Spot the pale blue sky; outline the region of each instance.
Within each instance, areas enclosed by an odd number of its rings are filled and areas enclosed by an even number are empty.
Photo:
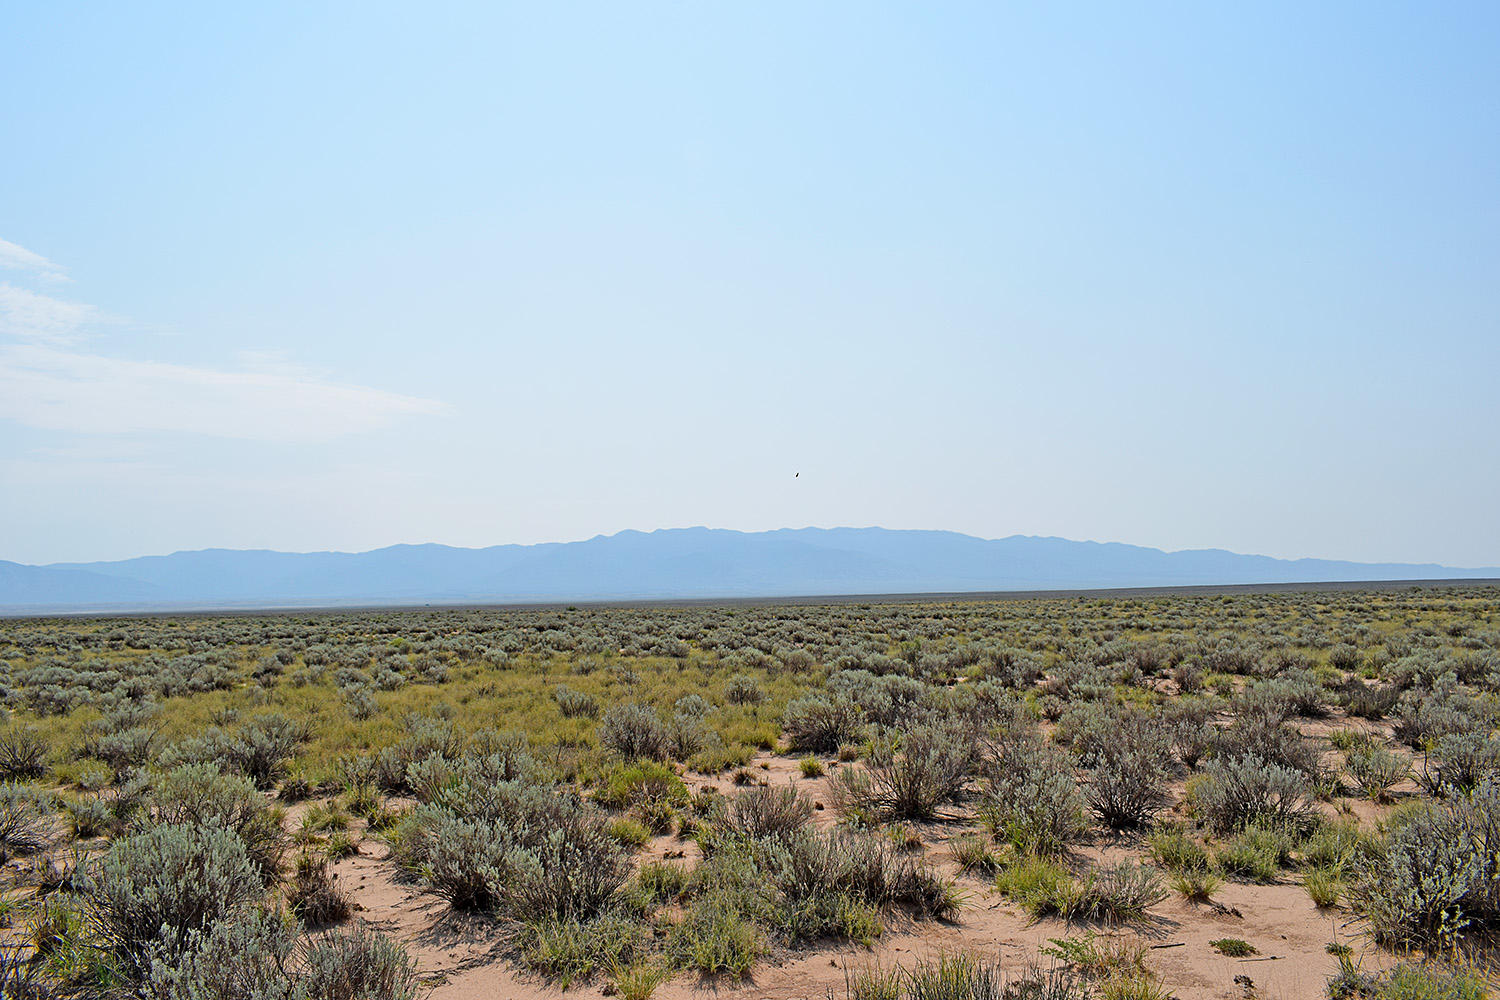
[[[209,546],[361,549],[410,540],[470,545],[579,538],[629,527],[867,525],[1039,534],[1299,556],[1500,565],[1500,8],[1492,4],[856,4],[7,4],[0,19],[0,558],[29,562],[118,557]]]

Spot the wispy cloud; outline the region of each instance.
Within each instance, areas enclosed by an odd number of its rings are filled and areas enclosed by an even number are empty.
[[[327,441],[347,434],[381,428],[405,417],[443,413],[447,407],[435,401],[303,376],[249,371],[225,371],[152,361],[136,361],[73,352],[37,345],[0,346],[0,417],[43,429],[92,434],[178,432],[271,442]]]
[[[67,280],[66,270],[43,256],[14,243],[0,239],[0,269],[26,272],[51,280]]]
[[[103,319],[101,311],[90,305],[64,301],[0,281],[0,335],[57,344],[74,343],[80,339],[88,326]]]
[[[79,345],[105,324],[118,329],[122,322],[92,305],[66,301],[0,281],[0,419],[46,430],[115,435],[150,432],[172,432],[271,442],[325,441],[352,433],[381,428],[405,417],[442,413],[447,407],[434,401],[331,380],[300,367],[277,352],[241,351],[237,366],[221,369],[113,356],[84,350]],[[23,270],[42,277],[63,277],[64,269],[18,245],[0,240],[0,268]]]

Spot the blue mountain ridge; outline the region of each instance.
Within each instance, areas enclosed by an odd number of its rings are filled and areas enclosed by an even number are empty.
[[[1460,569],[1432,564],[1366,563],[1311,559],[1288,560],[1209,549],[1170,552],[1141,546],[1018,535],[989,540],[953,532],[872,528],[807,528],[752,532],[695,527],[645,532],[630,530],[577,542],[461,548],[435,544],[399,545],[358,553],[210,549],[114,561],[33,566],[0,561],[0,607],[67,609],[487,602],[612,599],[744,597],[1140,587],[1500,577],[1500,567]]]

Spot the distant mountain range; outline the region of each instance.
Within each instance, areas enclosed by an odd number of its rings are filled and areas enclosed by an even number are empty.
[[[98,610],[551,601],[668,598],[711,598],[1074,589],[1500,577],[1500,568],[1458,569],[1432,564],[1375,564],[1308,559],[1284,560],[1212,549],[1171,552],[1139,546],[1018,535],[992,541],[952,532],[870,528],[792,529],[750,533],[704,527],[602,535],[586,541],[467,549],[434,544],[394,546],[361,553],[288,553],[264,550],[202,550],[108,562],[29,565],[0,561],[0,607],[9,611]]]

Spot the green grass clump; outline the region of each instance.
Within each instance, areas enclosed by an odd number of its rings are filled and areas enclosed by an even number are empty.
[[[607,826],[608,835],[622,845],[629,848],[639,849],[651,840],[652,833],[646,826],[634,819],[626,817],[612,819]]]
[[[699,900],[689,907],[682,921],[673,927],[668,936],[667,951],[679,965],[710,975],[741,979],[747,976],[755,962],[767,949],[768,945],[761,929],[731,902],[715,894]]]
[[[563,989],[600,971],[628,968],[644,952],[648,939],[647,927],[635,917],[627,914],[605,914],[590,921],[550,918],[523,925],[518,936],[520,962]]]
[[[1209,945],[1222,955],[1235,958],[1240,958],[1259,954],[1258,949],[1244,940],[1235,938],[1222,938],[1210,941]]]
[[[1328,868],[1317,868],[1306,872],[1303,878],[1303,885],[1314,904],[1321,909],[1331,908],[1337,905],[1345,891],[1345,884],[1341,870]]]
[[[995,876],[999,892],[1018,902],[1033,917],[1052,915],[1119,922],[1127,922],[1142,919],[1150,906],[1160,902],[1166,895],[1159,876],[1151,869],[1128,862],[1087,872],[1080,879],[1055,861],[1031,856],[1003,869]]]
[[[1227,874],[1248,881],[1266,884],[1278,882],[1283,866],[1289,862],[1292,843],[1291,838],[1279,831],[1258,827],[1250,827],[1239,833],[1215,855],[1215,861],[1218,867]]]
[[[1078,894],[1078,884],[1072,873],[1058,862],[1038,857],[1026,857],[999,871],[996,876],[996,889],[1018,904],[1033,917],[1061,914],[1066,915],[1074,905]]]

